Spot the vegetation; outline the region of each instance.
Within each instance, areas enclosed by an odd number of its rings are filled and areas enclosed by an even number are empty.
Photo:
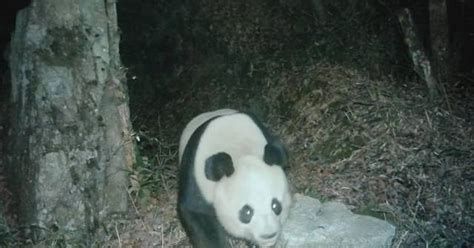
[[[171,246],[179,246],[187,242],[175,215],[177,159],[177,142],[182,128],[193,116],[201,112],[224,107],[231,107],[255,112],[283,137],[290,148],[293,163],[288,175],[296,190],[324,200],[339,200],[347,204],[356,212],[383,218],[397,226],[397,236],[393,243],[394,247],[425,247],[468,246],[473,243],[472,206],[472,167],[474,160],[473,130],[463,97],[453,91],[446,94],[442,107],[431,104],[423,83],[419,81],[411,68],[394,13],[397,6],[389,5],[389,1],[355,1],[351,4],[344,4],[340,1],[322,1],[325,15],[307,1],[258,1],[202,1],[190,3],[163,2],[150,17],[156,25],[144,30],[145,35],[159,36],[158,42],[149,41],[137,51],[149,54],[150,64],[133,49],[123,55],[132,75],[138,78],[130,84],[132,110],[135,115],[134,127],[141,140],[139,144],[145,163],[137,170],[142,186],[150,192],[147,196],[157,203],[161,234],[154,237]],[[142,67],[157,66],[160,76],[141,75]],[[138,92],[144,83],[157,88],[154,97]],[[125,29],[123,47],[128,47],[127,34]],[[157,44],[173,48],[164,52]],[[135,233],[142,229],[139,224],[136,229],[124,233]],[[148,96],[155,108],[149,109]]]
[[[141,1],[123,0],[119,2],[119,20],[123,32],[121,50],[123,61],[128,69],[131,111],[140,158],[131,174],[130,197],[134,203],[130,219],[119,223],[104,235],[101,245],[112,247],[178,247],[188,244],[175,211],[178,166],[177,149],[180,132],[192,117],[202,112],[225,107],[249,110],[260,116],[272,130],[282,137],[290,150],[292,164],[288,172],[295,191],[321,199],[342,201],[357,213],[368,214],[387,220],[398,228],[392,247],[468,247],[474,245],[474,208],[474,132],[471,115],[474,109],[469,97],[473,92],[468,88],[446,92],[441,106],[431,103],[423,82],[419,81],[412,70],[394,14],[397,5],[385,0],[337,1],[226,1],[222,0],[178,1],[150,0]],[[319,7],[310,3],[323,3]]]

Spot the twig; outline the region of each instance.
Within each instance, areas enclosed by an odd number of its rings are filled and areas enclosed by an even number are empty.
[[[118,233],[117,223],[115,223],[115,230],[117,238],[119,243],[119,247],[121,248],[122,246],[122,244],[119,232]]]
[[[127,196],[128,195],[134,209],[142,224],[142,225],[145,230],[149,231],[149,230],[145,224],[142,218],[141,217],[137,207],[130,193],[126,188],[127,187],[123,186],[127,192]]]
[[[408,233],[408,231],[405,231],[401,236],[398,241],[396,248],[399,248],[400,246],[403,242]]]

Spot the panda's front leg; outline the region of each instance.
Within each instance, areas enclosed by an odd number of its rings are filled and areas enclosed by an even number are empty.
[[[220,224],[217,219],[215,215],[199,212],[195,210],[190,210],[184,206],[178,205],[178,211],[180,219],[182,224],[190,241],[194,248],[225,248],[230,247],[229,243],[226,236],[225,232]]]

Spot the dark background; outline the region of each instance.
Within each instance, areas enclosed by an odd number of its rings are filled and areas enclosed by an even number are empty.
[[[225,50],[206,26],[213,20],[206,19],[205,10],[199,7],[201,1],[175,1],[145,0],[138,3],[132,0],[120,0],[118,4],[120,25],[122,30],[122,47],[121,51],[124,63],[135,75],[140,69],[155,72],[159,80],[153,80],[155,85],[151,87],[168,88],[163,78],[180,64],[190,63],[198,56],[202,56],[220,49]],[[372,1],[368,0],[361,3],[350,11],[357,12],[358,18],[352,27],[339,26],[342,34],[340,47],[350,48],[352,42],[350,38],[342,36],[352,36],[356,38],[359,31],[366,31],[381,36],[388,36],[390,44],[385,44],[386,56],[376,61],[365,61],[364,68],[371,64],[388,62],[391,69],[379,73],[384,73],[396,71],[405,74],[411,72],[406,50],[402,40],[401,33],[396,24],[394,14],[401,8],[409,8],[412,12],[421,37],[425,44],[429,49],[429,29],[428,0],[408,1]],[[455,58],[456,73],[473,75],[474,49],[474,1],[453,0],[447,1],[448,7],[450,43],[451,53]],[[344,18],[345,13],[336,13],[344,11],[344,1],[334,1],[333,6],[326,6],[325,10],[329,12],[325,24],[315,23],[292,33],[282,34],[281,43],[289,42],[289,45],[308,45],[309,41],[325,35],[331,36],[331,29],[321,31],[321,25],[336,26],[343,23],[339,18]],[[16,12],[29,4],[29,0],[7,0],[2,2],[0,10],[0,48],[2,55],[0,62],[0,73],[4,78],[8,67],[5,58],[11,33],[13,32]],[[290,21],[294,21],[297,25],[309,20],[308,16],[313,15],[307,1],[297,1],[286,6],[287,13],[282,14]],[[351,60],[358,64],[357,50],[352,50],[353,56],[342,55],[344,60]],[[1,85],[1,96],[5,97],[8,81],[2,78]],[[357,30],[358,21],[368,25],[364,30]],[[322,55],[330,59],[337,59],[335,55],[330,53]],[[266,1],[271,5],[276,5],[271,1]],[[265,52],[271,52],[272,46]],[[285,41],[285,36],[292,36]],[[136,90],[131,86],[132,93]]]

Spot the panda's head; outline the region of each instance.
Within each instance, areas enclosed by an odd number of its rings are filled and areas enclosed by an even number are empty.
[[[281,166],[273,164],[268,164],[268,161],[252,156],[245,156],[233,161],[229,155],[225,153],[219,153],[210,158],[206,166],[206,176],[212,180],[217,182],[214,194],[214,207],[219,221],[228,233],[235,237],[242,238],[253,242],[262,247],[266,247],[274,245],[278,238],[284,221],[286,220],[291,203],[291,196],[285,174]]]

